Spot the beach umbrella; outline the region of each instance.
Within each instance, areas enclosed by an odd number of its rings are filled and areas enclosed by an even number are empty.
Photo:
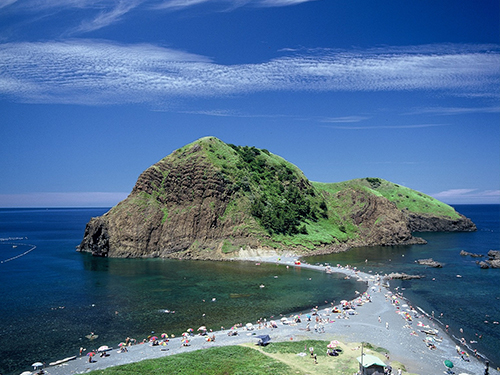
[[[445,360],[444,363],[445,366],[451,369],[452,368],[454,367],[453,363],[449,360]]]
[[[184,337],[187,337],[189,334],[186,332],[182,333],[183,338]]]
[[[43,363],[40,362],[36,362],[34,363],[30,366],[34,367],[35,370],[39,368],[39,367],[43,367]]]
[[[158,337],[156,336],[152,336],[150,339],[150,341],[154,341],[158,339]]]
[[[105,352],[110,350],[113,349],[109,347],[106,345],[102,345],[104,346],[100,346],[98,349],[98,352]]]
[[[339,341],[335,340],[333,340],[326,346],[329,348],[333,348],[337,347],[338,344],[339,346]]]
[[[168,338],[168,334],[164,333],[162,333],[161,336],[163,338]]]
[[[198,329],[198,331],[206,331],[207,330],[206,326],[200,326]]]
[[[187,331],[188,332],[190,333],[194,331],[193,330],[192,328],[188,328]]]
[[[97,353],[93,352],[89,352],[88,354],[87,352],[87,356],[93,356]]]

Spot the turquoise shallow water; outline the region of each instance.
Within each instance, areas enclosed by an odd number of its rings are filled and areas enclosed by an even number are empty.
[[[304,310],[336,300],[355,298],[355,290],[362,290],[363,284],[336,275],[274,265],[237,262],[213,262],[148,259],[137,260],[96,258],[74,251],[82,237],[86,222],[93,216],[101,215],[106,209],[0,209],[0,262],[23,253],[35,246],[34,250],[21,257],[0,264],[0,290],[2,297],[0,308],[0,372],[4,374],[17,374],[36,361],[48,362],[77,354],[79,347],[97,347],[104,344],[114,346],[129,336],[141,340],[153,331],[178,335],[187,329],[205,325],[215,330],[232,325]],[[85,338],[91,331],[100,336],[91,343]]]
[[[374,247],[353,249],[344,253],[318,257],[312,257],[305,259],[310,263],[350,264],[365,272],[380,273],[400,272],[423,275],[424,278],[417,280],[392,282],[392,287],[398,287],[410,301],[436,317],[445,325],[450,325],[449,333],[453,336],[466,339],[470,347],[485,355],[492,363],[493,367],[500,367],[500,325],[492,322],[500,322],[500,269],[480,269],[476,262],[477,258],[465,257],[458,255],[462,249],[472,253],[485,254],[490,250],[500,250],[500,205],[462,205],[456,207],[457,211],[472,219],[478,227],[478,231],[470,233],[414,233],[428,241],[426,245]],[[415,259],[431,258],[444,264],[443,268],[429,268],[416,264]]]

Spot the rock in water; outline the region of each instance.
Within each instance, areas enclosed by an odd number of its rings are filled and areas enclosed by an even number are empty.
[[[429,259],[421,259],[417,260],[417,263],[423,265],[436,268],[442,268],[442,264],[438,262],[433,260],[432,258],[427,258]]]

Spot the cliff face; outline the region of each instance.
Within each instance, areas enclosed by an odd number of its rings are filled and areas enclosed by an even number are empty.
[[[360,244],[368,246],[381,245],[421,244],[426,242],[422,239],[413,237],[405,216],[403,212],[398,209],[395,204],[382,197],[376,196],[363,191],[349,190],[338,193],[337,199],[342,200],[348,200],[352,208],[351,217],[354,223],[359,229],[359,238]]]
[[[434,217],[430,215],[411,213],[407,213],[408,226],[412,232],[442,232],[465,231],[471,232],[477,230],[476,225],[468,218],[462,215],[458,218],[453,219],[440,217]]]
[[[197,141],[178,150],[147,169],[140,175],[130,195],[104,215],[90,220],[78,250],[98,256],[121,257],[164,257],[210,259],[220,259],[231,256],[241,248],[293,249],[297,252],[334,251],[352,246],[426,243],[423,239],[412,237],[412,231],[461,230],[475,230],[475,226],[470,220],[450,211],[452,216],[433,215],[413,209],[403,209],[395,202],[380,193],[385,185],[393,185],[385,182],[374,187],[361,180],[345,185],[311,184],[296,167],[265,150],[227,145],[212,136]],[[376,179],[366,179],[370,183],[384,181]]]
[[[97,256],[128,257],[191,257],[194,251],[197,258],[217,258],[220,251],[221,239],[231,238],[235,244],[244,239],[248,244],[247,233],[237,228],[248,218],[245,214],[224,216],[232,197],[231,186],[212,165],[208,163],[196,147],[195,147],[187,152],[193,156],[183,163],[175,163],[168,159],[160,162],[149,168],[140,175],[129,197],[101,217],[91,219],[87,225],[83,241],[79,247],[80,251],[88,251]]]

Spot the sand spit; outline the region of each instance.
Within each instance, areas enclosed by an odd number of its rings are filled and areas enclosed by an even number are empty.
[[[119,353],[118,348],[108,351],[109,357],[94,356],[94,362],[90,363],[85,353],[76,359],[54,366],[45,367],[45,373],[51,375],[81,374],[91,371],[124,364],[217,346],[239,345],[245,343],[257,343],[256,335],[268,334],[272,341],[304,340],[305,339],[336,340],[347,343],[358,342],[368,342],[376,346],[386,348],[390,354],[386,363],[396,361],[404,364],[409,373],[424,375],[443,373],[446,369],[443,363],[446,358],[454,363],[453,371],[457,374],[484,374],[485,364],[472,356],[467,356],[469,361],[462,359],[456,349],[457,343],[450,338],[438,323],[427,317],[417,309],[412,309],[408,302],[391,292],[383,286],[381,277],[361,272],[345,267],[329,267],[304,264],[299,264],[291,254],[285,256],[277,254],[253,254],[243,259],[252,263],[269,262],[281,264],[290,267],[300,267],[314,269],[320,272],[340,272],[346,277],[357,278],[367,284],[366,294],[361,290],[358,298],[348,303],[355,308],[345,310],[339,305],[341,313],[332,313],[332,307],[319,307],[316,315],[310,312],[301,313],[301,323],[294,322],[292,316],[282,320],[276,320],[277,328],[270,327],[270,318],[260,323],[252,322],[252,327],[239,327],[237,336],[228,336],[228,330],[209,332],[209,336],[215,335],[216,341],[207,341],[205,336],[195,335],[190,338],[189,346],[183,346],[181,337],[170,339],[167,345],[153,346],[149,343],[130,346],[127,352]],[[490,368],[490,375],[500,375],[498,371]],[[309,322],[305,314],[312,315]],[[430,349],[434,344],[436,348]]]

